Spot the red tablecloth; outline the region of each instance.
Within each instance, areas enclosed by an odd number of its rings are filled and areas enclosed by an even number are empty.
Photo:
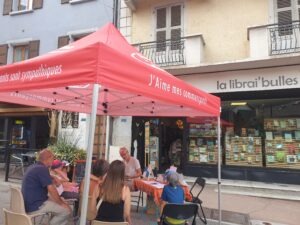
[[[149,195],[153,196],[154,201],[156,205],[160,205],[161,203],[161,197],[163,189],[164,188],[158,188],[148,183],[144,182],[144,180],[140,179],[135,179],[134,182],[134,184],[137,189],[147,193]],[[189,191],[189,190],[188,186],[182,186],[183,189],[185,194],[185,198],[187,201],[191,201],[192,197]]]

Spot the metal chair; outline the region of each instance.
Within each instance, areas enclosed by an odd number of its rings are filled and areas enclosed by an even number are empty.
[[[199,197],[199,196],[203,190],[205,186],[206,182],[206,180],[200,177],[198,177],[192,186],[190,190],[190,192],[192,196],[192,198],[191,202],[199,204],[202,213],[202,217],[198,211],[198,216],[201,221],[205,224],[207,224],[206,216],[205,215],[202,205],[203,202],[202,201]]]
[[[182,223],[178,223],[181,221],[178,221],[177,225],[184,225],[190,219],[192,219],[192,224],[195,225],[196,223],[196,218],[198,211],[198,204],[194,203],[177,204],[167,203],[164,207],[160,219],[160,225],[167,225],[171,224],[170,219],[182,220]]]
[[[143,207],[144,204],[143,196],[143,192],[140,190],[138,191],[131,192],[131,203],[136,203],[137,205],[136,211],[137,213],[139,208],[140,202],[141,201]]]
[[[31,219],[28,215],[20,213],[13,212],[4,208],[3,207],[4,219],[4,225],[16,225],[20,224],[25,225],[33,225]]]
[[[106,222],[93,220],[91,225],[128,225],[128,222]]]
[[[11,192],[10,205],[10,209],[12,212],[26,215],[31,219],[33,219],[35,225],[35,218],[41,216],[43,217],[44,216],[48,214],[44,213],[38,213],[26,214],[24,202],[23,195],[20,189],[16,187],[12,187],[10,188]]]

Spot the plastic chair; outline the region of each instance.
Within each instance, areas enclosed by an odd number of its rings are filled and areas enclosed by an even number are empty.
[[[36,213],[26,214],[25,208],[24,201],[22,193],[20,189],[15,187],[11,187],[10,189],[11,191],[10,206],[10,210],[15,213],[24,214],[28,216],[29,218],[34,220],[34,224],[35,222],[35,218],[39,216],[43,216],[47,214],[45,213]]]
[[[206,224],[207,224],[206,216],[205,215],[202,205],[203,202],[202,201],[199,197],[199,196],[203,190],[205,186],[206,182],[206,180],[200,177],[198,177],[192,186],[190,190],[191,196],[192,194],[192,198],[191,202],[199,204],[202,213],[202,217],[198,211],[198,216],[203,223]]]
[[[160,224],[163,225],[169,225],[167,218],[170,218],[180,220],[184,220],[182,221],[184,222],[177,225],[182,225],[186,224],[187,220],[192,219],[192,224],[195,225],[196,223],[196,218],[198,211],[198,204],[194,203],[176,204],[168,203],[164,206],[163,211],[160,220],[161,221]]]
[[[31,219],[28,215],[20,213],[13,212],[4,208],[3,207],[4,219],[4,225],[16,225],[20,224],[25,225],[33,225]]]
[[[106,222],[93,220],[91,225],[128,225],[128,222]]]

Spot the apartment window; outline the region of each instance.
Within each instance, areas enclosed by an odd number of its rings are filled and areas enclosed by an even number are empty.
[[[32,8],[32,0],[14,0],[13,3],[13,9],[14,9],[13,11],[31,10]]]
[[[174,6],[170,6],[156,9],[156,27],[155,34],[156,32],[157,51],[165,51],[166,49],[166,43],[165,41],[169,39],[171,40],[171,50],[175,50],[179,49],[180,45],[180,39],[182,35],[183,30],[182,25],[182,16],[183,6],[181,5],[172,5]]]
[[[8,45],[6,44],[2,44],[4,45],[0,45],[0,66],[8,64],[7,63],[8,49]]]
[[[295,21],[300,20],[300,0],[275,0],[275,17],[279,27],[279,35],[282,36],[287,35],[291,35],[293,32],[293,26],[292,21]]]
[[[4,0],[3,11],[3,15],[14,15],[24,13],[32,11],[30,10],[41,9],[43,6],[43,0]]]
[[[67,45],[72,42],[74,42],[81,39],[82,38],[90,34],[91,32],[78,33],[76,32],[75,34],[65,35],[67,36],[62,36],[58,37],[58,48],[60,48]]]
[[[28,60],[29,54],[29,46],[27,45],[21,45],[19,46],[14,46],[13,51],[13,62],[17,62],[26,60],[27,58]]]

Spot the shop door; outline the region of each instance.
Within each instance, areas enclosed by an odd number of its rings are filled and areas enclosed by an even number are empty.
[[[161,143],[160,166],[160,171],[164,171],[170,167],[172,165],[176,166],[178,169],[182,169],[184,159],[183,148],[184,144],[183,143],[183,136],[184,132],[183,119],[179,118],[164,118],[161,122],[160,133],[161,139]]]

